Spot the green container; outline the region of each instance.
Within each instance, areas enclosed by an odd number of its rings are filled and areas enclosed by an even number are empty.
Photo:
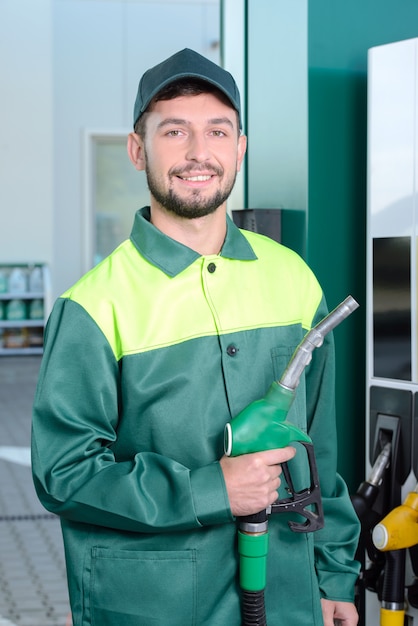
[[[14,299],[9,302],[7,309],[7,315],[6,313],[7,320],[14,321],[20,321],[25,320],[27,315],[26,304],[23,300],[19,299]]]

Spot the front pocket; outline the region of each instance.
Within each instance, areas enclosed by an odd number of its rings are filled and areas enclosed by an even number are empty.
[[[94,626],[169,626],[192,626],[196,624],[196,555],[194,550],[178,551],[147,551],[113,550],[95,547],[92,552],[91,586],[90,591],[92,622]]]
[[[274,375],[275,380],[279,381],[284,373],[297,346],[292,347],[290,346],[279,346],[277,347],[271,348],[271,352],[270,350],[273,365],[273,369]]]

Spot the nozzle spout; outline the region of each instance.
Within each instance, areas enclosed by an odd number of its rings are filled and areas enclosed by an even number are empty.
[[[360,306],[352,296],[349,296],[314,327],[307,334],[296,349],[287,367],[280,380],[280,384],[286,388],[294,390],[298,386],[302,372],[311,360],[313,350],[322,345],[325,336],[338,325],[355,310]]]
[[[389,441],[384,447],[378,456],[374,464],[370,474],[368,478],[368,483],[377,487],[379,487],[383,477],[384,472],[388,466],[390,462],[391,452],[391,444]]]

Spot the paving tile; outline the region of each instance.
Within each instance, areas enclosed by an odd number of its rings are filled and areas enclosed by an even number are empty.
[[[29,467],[0,458],[0,626],[65,626],[69,610],[65,571],[64,554],[59,520],[44,509],[38,500],[33,485]],[[13,446],[30,447],[31,411],[41,357],[11,357],[0,357],[0,446]]]

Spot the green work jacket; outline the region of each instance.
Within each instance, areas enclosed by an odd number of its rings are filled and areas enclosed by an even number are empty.
[[[231,512],[220,463],[225,424],[251,402],[263,397],[273,381],[279,379],[304,334],[328,312],[316,278],[297,254],[266,237],[238,229],[228,218],[226,238],[220,255],[203,256],[161,233],[149,221],[149,208],[137,212],[131,236],[56,301],[46,328],[45,347],[33,412],[32,456],[35,487],[44,506],[61,517],[74,626],[237,626],[241,625],[236,522]],[[265,602],[269,626],[322,626],[320,597],[351,602],[359,566],[354,560],[359,528],[344,482],[336,471],[336,442],[333,338],[329,334],[303,374],[288,418],[312,437],[317,458],[325,516],[325,528],[314,533],[293,533],[288,526],[289,515],[271,515]],[[302,447],[289,465],[293,475],[307,481],[306,457]]]

